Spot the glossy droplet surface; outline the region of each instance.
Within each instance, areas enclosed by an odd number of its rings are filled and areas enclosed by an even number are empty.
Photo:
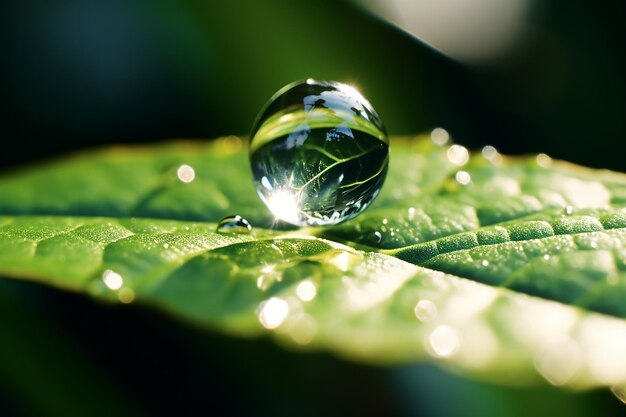
[[[233,216],[228,216],[223,218],[217,225],[216,232],[221,233],[229,233],[248,234],[252,232],[252,227],[249,222],[245,219],[238,215]]]
[[[342,83],[309,79],[286,86],[273,97],[262,112],[252,131],[250,146],[250,161],[257,192],[276,218],[297,225],[327,225],[339,223],[355,216],[364,210],[379,193],[387,173],[389,149],[388,140],[381,120],[369,102],[354,88]]]

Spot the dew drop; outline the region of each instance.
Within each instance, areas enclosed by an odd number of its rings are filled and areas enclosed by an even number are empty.
[[[377,232],[374,232],[374,237],[376,241],[376,243],[380,243],[382,239],[382,235],[379,231],[375,231]]]
[[[433,129],[430,136],[433,143],[439,146],[447,145],[446,144],[450,141],[450,137],[449,134],[445,129],[441,128],[437,128]]]
[[[462,185],[467,185],[471,182],[471,178],[470,174],[466,171],[458,171],[455,176],[456,181]]]
[[[102,279],[104,283],[109,289],[114,290],[118,290],[122,287],[123,283],[123,279],[121,275],[112,270],[108,269],[102,273]]]
[[[430,321],[436,317],[437,313],[437,307],[431,300],[425,299],[421,299],[416,305],[414,309],[414,313],[418,320],[423,321],[421,322],[426,322]]]
[[[488,260],[483,260],[481,263],[481,265],[485,267],[489,266],[489,264],[490,264]]]
[[[177,177],[181,182],[186,183],[191,183],[195,178],[195,172],[194,168],[189,165],[185,164],[178,166],[176,173]]]
[[[228,216],[223,218],[217,225],[216,232],[224,234],[228,233],[245,234],[250,234],[252,230],[252,227],[249,222],[245,219],[238,215],[233,216]]]
[[[536,162],[540,167],[545,168],[549,167],[552,163],[552,158],[546,154],[544,153],[539,153],[536,157]]]
[[[250,145],[250,161],[257,193],[277,219],[299,226],[318,226],[335,224],[354,217],[367,208],[380,191],[387,173],[389,143],[381,120],[369,102],[353,87],[338,82],[309,79],[287,85],[276,93],[260,114],[252,131]]]
[[[277,297],[273,297],[261,304],[258,316],[260,322],[266,329],[273,329],[279,327],[287,317],[289,313],[289,304],[283,299]]]
[[[455,165],[459,166],[463,166],[468,162],[469,158],[469,154],[468,150],[464,147],[456,144],[449,147],[447,153],[447,157],[450,162]]]

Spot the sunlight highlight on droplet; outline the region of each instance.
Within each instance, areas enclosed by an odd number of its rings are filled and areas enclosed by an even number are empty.
[[[260,322],[266,329],[274,329],[280,326],[288,316],[289,312],[289,304],[284,300],[277,297],[273,297],[262,303],[258,316]]]
[[[299,218],[298,214],[299,212],[297,198],[293,193],[287,190],[277,190],[268,198],[267,203],[268,206],[276,218],[287,222],[296,224],[299,222]]]
[[[180,166],[179,166],[177,170],[177,176],[180,181],[184,183],[188,183],[192,182],[195,178],[195,170],[190,165],[184,164]]]
[[[303,280],[305,281],[300,282],[296,288],[296,293],[299,298],[303,301],[307,302],[313,300],[317,294],[317,290],[315,285],[312,281],[308,280]]]
[[[108,269],[103,272],[102,279],[104,283],[109,289],[113,290],[117,290],[121,288],[123,284],[123,279],[121,275],[109,269]]]

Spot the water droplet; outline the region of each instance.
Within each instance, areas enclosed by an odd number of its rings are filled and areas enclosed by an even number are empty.
[[[188,183],[192,182],[195,178],[195,170],[189,165],[185,164],[178,166],[176,173],[177,177],[180,181],[184,183]]]
[[[485,145],[482,149],[481,153],[484,158],[488,160],[490,160],[495,157],[498,153],[497,149],[494,147],[490,145]]]
[[[488,264],[490,264],[488,260],[484,260],[481,262],[482,266],[486,267],[490,265]]]
[[[441,146],[445,145],[450,141],[450,137],[448,132],[445,129],[441,128],[436,128],[432,130],[431,135],[431,139],[433,143],[439,146]]]
[[[374,236],[376,241],[376,243],[380,243],[382,239],[382,235],[379,231],[375,231],[377,232],[374,232]]]
[[[221,233],[227,233],[248,234],[252,232],[252,227],[249,222],[245,219],[238,215],[233,216],[228,216],[223,218],[217,225],[216,232]]]
[[[552,162],[552,158],[546,154],[544,153],[539,153],[536,157],[536,163],[541,167],[546,168],[550,166]]]
[[[462,185],[468,185],[471,181],[471,177],[469,173],[465,171],[458,171],[455,176],[456,181]]]
[[[457,329],[448,325],[439,325],[434,329],[429,338],[430,347],[435,355],[441,357],[448,357],[455,353],[459,347],[460,343],[460,338]]]
[[[431,301],[427,299],[421,299],[416,305],[414,309],[414,314],[420,321],[425,322],[429,321],[436,317],[437,313],[437,308],[435,304]]]
[[[567,215],[572,215],[574,210],[573,211],[573,207],[569,205],[564,208],[564,213]]]
[[[272,297],[261,304],[258,316],[260,322],[266,329],[273,329],[279,327],[287,317],[289,313],[289,304],[283,299],[276,297]]]
[[[450,162],[455,165],[459,166],[463,166],[468,162],[469,158],[469,154],[468,150],[464,147],[456,144],[449,147],[447,153],[447,157]]]
[[[308,279],[299,283],[296,289],[296,293],[298,297],[303,301],[307,302],[314,299],[317,293],[317,289],[314,283]]]
[[[121,288],[119,292],[118,293],[118,298],[122,303],[127,304],[128,304],[134,301],[135,295],[134,291],[132,289],[128,288]]]
[[[408,219],[412,221],[415,215],[415,209],[414,207],[410,207],[408,210]]]
[[[109,269],[108,269],[103,272],[102,279],[104,283],[109,289],[113,290],[117,290],[121,288],[123,284],[123,279],[121,275]]]
[[[310,80],[290,84],[277,92],[261,113],[252,131],[250,146],[250,162],[258,194],[276,218],[297,225],[327,225],[339,223],[357,215],[365,209],[378,194],[386,176],[388,164],[388,140],[381,120],[369,102],[354,88],[339,82]]]
[[[168,249],[169,248],[169,244],[168,243],[164,243],[163,246],[163,248]]]

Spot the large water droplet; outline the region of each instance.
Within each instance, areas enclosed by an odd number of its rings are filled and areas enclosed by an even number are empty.
[[[386,176],[388,164],[388,140],[381,120],[369,102],[354,88],[342,83],[309,79],[291,84],[278,91],[262,111],[252,131],[250,146],[250,161],[257,192],[276,218],[297,225],[327,225],[339,223],[355,216],[364,210],[378,194]]]
[[[228,216],[223,218],[218,224],[216,230],[219,233],[231,233],[246,234],[250,234],[252,230],[252,227],[249,222],[245,219],[238,215],[233,216]]]

